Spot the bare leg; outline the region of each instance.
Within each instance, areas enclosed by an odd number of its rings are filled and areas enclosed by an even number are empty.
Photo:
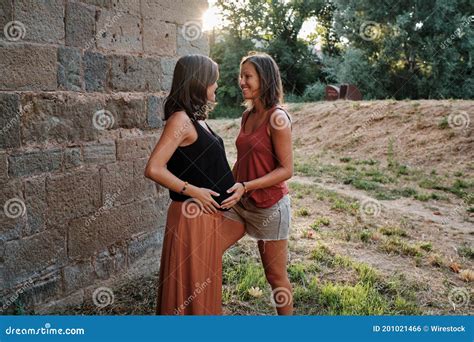
[[[245,235],[245,228],[244,224],[238,221],[224,217],[220,232],[222,239],[221,241],[222,245],[222,255],[230,247],[233,245]]]
[[[293,305],[292,288],[288,278],[287,269],[288,240],[263,241],[259,239],[258,246],[266,277],[272,288],[273,296],[277,311],[279,315],[293,315]]]

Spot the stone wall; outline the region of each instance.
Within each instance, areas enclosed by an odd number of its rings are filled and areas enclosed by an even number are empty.
[[[145,164],[160,135],[162,124],[162,102],[171,84],[171,76],[177,57],[189,53],[208,53],[207,37],[199,30],[199,21],[207,7],[207,1],[201,0],[40,0],[0,0],[0,291],[0,313],[21,309],[27,312],[36,312],[48,304],[75,301],[79,304],[97,284],[141,267],[143,272],[157,272],[166,210],[169,199],[167,191],[143,176]]]

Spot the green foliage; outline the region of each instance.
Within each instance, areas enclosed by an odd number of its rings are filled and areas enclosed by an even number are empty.
[[[242,101],[240,90],[237,83],[240,59],[253,49],[269,53],[279,65],[287,101],[294,102],[320,101],[323,97],[325,84],[353,83],[360,89],[365,99],[474,98],[474,81],[472,65],[474,46],[474,32],[471,18],[473,11],[472,2],[466,0],[438,1],[434,3],[427,1],[410,2],[404,1],[395,3],[372,0],[355,1],[347,0],[291,0],[287,1],[257,0],[217,0],[217,6],[223,15],[225,24],[211,36],[211,57],[220,64],[220,78],[218,92],[218,102],[224,107],[239,107]],[[304,39],[299,36],[303,23],[308,19],[316,20],[317,24],[313,33]],[[216,108],[215,118],[229,111]],[[439,129],[447,128],[447,120],[443,119],[439,124]],[[320,52],[316,55],[314,45],[320,46]]]

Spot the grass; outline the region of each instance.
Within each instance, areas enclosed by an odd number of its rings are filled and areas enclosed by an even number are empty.
[[[247,258],[242,258],[242,261],[237,261],[227,254],[225,254],[223,261],[223,283],[224,287],[223,292],[223,300],[227,301],[234,297],[240,300],[248,300],[252,298],[248,292],[251,287],[259,287],[261,290],[268,286],[266,281],[263,268],[258,261]]]
[[[411,244],[403,240],[398,237],[390,237],[383,240],[380,249],[385,252],[389,254],[395,254],[414,257],[422,257],[423,255],[421,245],[417,245]]]
[[[332,315],[372,315],[417,314],[421,311],[416,306],[416,292],[419,288],[407,284],[406,280],[399,276],[391,277],[385,277],[380,274],[372,267],[364,263],[357,262],[347,257],[333,253],[325,244],[320,244],[311,253],[312,259],[320,266],[316,269],[322,269],[321,280],[315,275],[308,274],[307,268],[300,269],[300,273],[305,272],[305,282],[310,276],[311,280],[306,287],[303,283],[294,284],[294,297],[295,307],[303,311],[302,314]],[[332,280],[325,279],[325,269],[327,274],[352,275],[351,280]]]
[[[354,216],[357,214],[359,207],[360,206],[358,201],[344,199],[342,198],[331,198],[330,200],[332,203],[331,209],[335,210],[336,211],[349,213],[349,214]]]
[[[297,216],[304,217],[309,216],[310,214],[310,213],[309,209],[308,209],[304,207],[297,209],[295,213]]]
[[[458,197],[464,199],[470,206],[474,201],[472,194],[474,187],[474,181],[465,180],[457,178],[448,184],[446,179],[438,175],[435,169],[429,175],[420,170],[416,170],[400,163],[396,160],[392,140],[390,140],[388,150],[387,167],[382,169],[379,162],[371,159],[367,160],[356,160],[351,157],[343,157],[339,158],[340,165],[331,164],[327,165],[320,163],[317,158],[307,159],[303,162],[297,162],[295,168],[296,172],[304,176],[331,177],[337,181],[347,185],[351,185],[357,189],[365,191],[379,200],[394,200],[403,197],[425,202],[432,200],[440,200],[449,201],[449,197],[439,192],[427,192],[419,191],[410,185],[399,187],[395,186],[402,180],[415,184],[422,189],[431,189],[453,194]]]
[[[469,199],[470,195],[474,189],[474,181],[467,181],[460,179],[455,179],[450,185],[446,184],[446,181],[440,177],[433,177],[429,178],[424,178],[420,180],[418,184],[421,188],[438,190],[454,194],[458,197],[464,199]]]
[[[326,217],[318,217],[310,226],[310,228],[316,231],[319,230],[320,227],[325,226],[329,226],[330,224],[330,219]]]
[[[438,124],[438,128],[443,129],[447,129],[449,126],[448,117],[443,117],[441,121]]]
[[[391,236],[406,237],[409,235],[404,230],[399,227],[395,226],[383,226],[378,229],[378,231],[382,234],[386,236]]]
[[[466,258],[470,259],[474,259],[474,248],[466,243],[462,244],[464,245],[459,246],[457,250],[459,255]]]

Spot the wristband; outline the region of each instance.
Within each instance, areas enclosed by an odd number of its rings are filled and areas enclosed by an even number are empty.
[[[181,191],[180,190],[180,194],[183,194],[186,189],[188,185],[188,182],[185,182],[183,187]]]
[[[245,182],[239,182],[243,185],[244,189],[244,193],[247,193],[247,188],[245,184]]]

